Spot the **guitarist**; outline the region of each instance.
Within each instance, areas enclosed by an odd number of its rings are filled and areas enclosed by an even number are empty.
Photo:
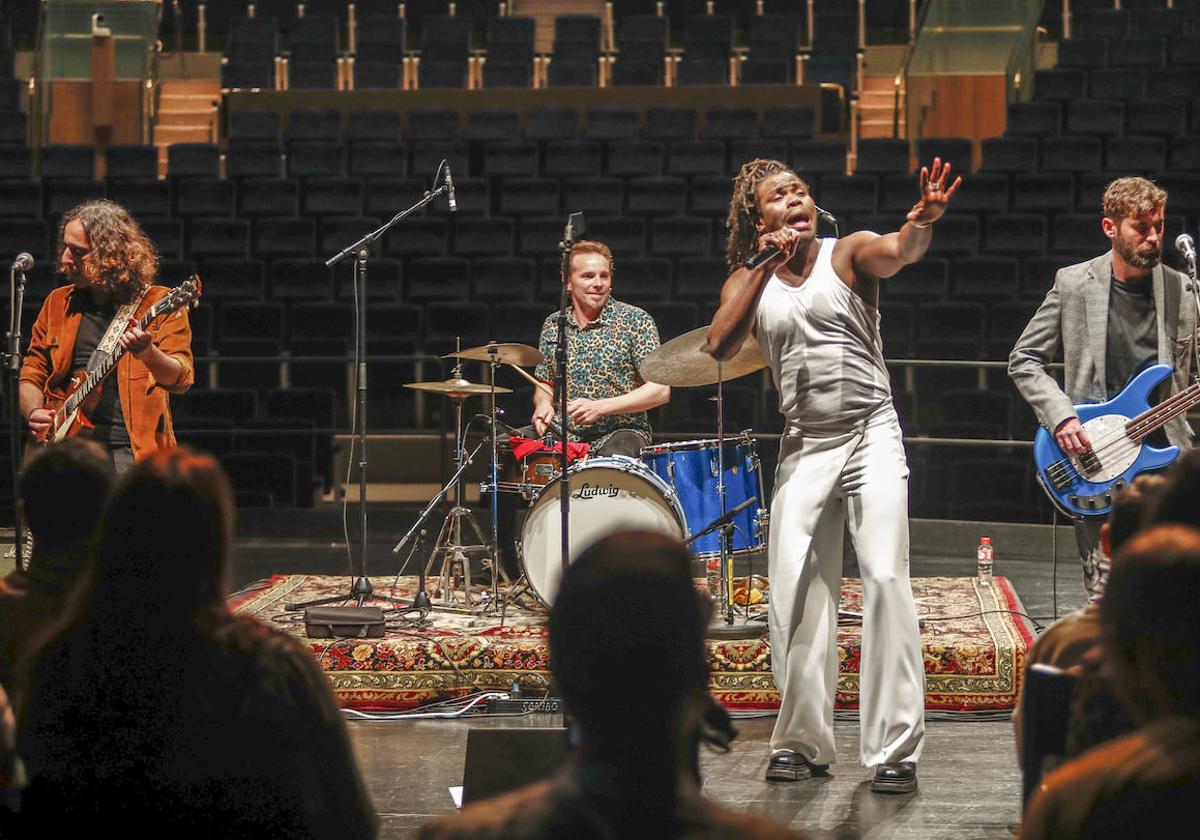
[[[1074,405],[1104,402],[1117,396],[1133,376],[1155,362],[1173,366],[1174,371],[1157,396],[1160,400],[1188,386],[1197,316],[1185,275],[1161,264],[1166,192],[1144,177],[1115,179],[1105,190],[1101,228],[1112,244],[1110,253],[1059,270],[1052,288],[1016,343],[1009,360],[1009,374],[1043,426],[1052,431],[1059,447],[1070,457],[1090,451],[1092,444],[1075,413]],[[1101,518],[1076,520],[1075,529],[1090,603],[1101,599],[1110,563],[1100,544]],[[1168,421],[1162,430],[1170,444],[1186,449],[1192,446],[1192,432],[1183,415]],[[1063,355],[1065,389],[1045,370],[1060,346]]]
[[[111,201],[94,199],[71,210],[64,216],[59,237],[59,272],[69,283],[49,293],[32,329],[29,348],[20,373],[20,405],[31,432],[40,437],[50,429],[55,408],[65,398],[74,372],[87,369],[94,353],[111,331],[110,342],[126,351],[98,391],[99,398],[92,407],[85,401],[85,419],[80,432],[106,446],[119,473],[161,448],[175,445],[168,395],[186,393],[194,379],[190,324],[185,310],[160,318],[141,331],[136,321],[169,291],[153,284],[159,262],[152,243],[126,209]],[[123,323],[113,325],[119,315]]]

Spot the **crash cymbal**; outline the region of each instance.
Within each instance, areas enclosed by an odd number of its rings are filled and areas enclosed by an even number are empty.
[[[511,343],[492,343],[487,345],[461,350],[455,353],[446,354],[443,358],[457,358],[489,362],[494,358],[497,363],[515,365],[519,367],[534,367],[544,361],[544,356],[537,348],[523,344]]]
[[[421,391],[443,394],[452,398],[460,399],[473,395],[481,395],[493,393],[492,387],[486,384],[474,383],[462,378],[452,378],[444,381],[419,382],[405,384],[404,387]],[[512,393],[512,389],[497,386],[494,390],[496,394],[505,394]]]
[[[705,351],[709,326],[705,326],[688,332],[669,341],[645,358],[639,367],[639,372],[646,381],[679,387],[701,386],[734,379],[764,368],[767,364],[753,335],[748,337],[734,358],[721,364],[719,374],[717,361]]]

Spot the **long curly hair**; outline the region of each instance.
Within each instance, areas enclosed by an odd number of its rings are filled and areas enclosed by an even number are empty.
[[[753,256],[757,249],[759,212],[756,191],[763,180],[780,172],[791,172],[791,168],[781,161],[768,159],[755,159],[743,165],[734,180],[727,221],[728,235],[726,249],[727,267],[732,270]]]
[[[64,247],[63,232],[67,224],[77,219],[81,221],[87,234],[90,250],[82,261],[82,272],[91,285],[106,289],[116,303],[129,302],[144,288],[153,283],[158,271],[158,256],[149,238],[127,210],[118,204],[108,200],[98,199],[86,202],[70,210],[64,215],[58,231],[58,252],[60,256]]]

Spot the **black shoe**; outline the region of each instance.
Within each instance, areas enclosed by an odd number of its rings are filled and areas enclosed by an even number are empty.
[[[777,752],[770,757],[765,777],[769,781],[801,781],[812,777],[825,775],[829,765],[819,765],[811,763],[795,752]]]
[[[917,791],[917,784],[916,763],[909,761],[885,763],[876,766],[872,787],[872,791],[884,793],[911,793]]]

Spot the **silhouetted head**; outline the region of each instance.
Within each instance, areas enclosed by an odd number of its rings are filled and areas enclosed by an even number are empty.
[[[213,457],[180,447],[158,451],[134,466],[118,483],[106,516],[97,553],[94,606],[101,611],[117,607],[107,599],[118,599],[139,610],[138,604],[157,604],[188,613],[222,604],[228,588],[228,569],[234,517],[233,494],[225,473]]]
[[[1166,474],[1167,483],[1147,512],[1143,525],[1175,523],[1200,527],[1200,487],[1200,449],[1191,449],[1184,452],[1170,468]]]
[[[610,535],[587,549],[565,573],[549,621],[550,666],[555,679],[584,736],[584,751],[637,760],[673,747],[692,732],[703,710],[708,677],[705,631],[712,610],[697,590],[691,575],[691,556],[678,541],[654,533],[629,531]]]
[[[1134,481],[1119,492],[1113,501],[1113,505],[1105,523],[1101,526],[1101,540],[1105,553],[1110,557],[1124,545],[1142,527],[1149,512],[1157,502],[1167,485],[1167,481],[1162,475],[1138,475]]]
[[[1183,525],[1159,525],[1135,535],[1115,557],[1100,612],[1104,653],[1120,696],[1138,719],[1147,720],[1174,714],[1200,716],[1200,623],[1196,617],[1195,596],[1200,590],[1200,530]]]
[[[83,552],[95,535],[115,477],[113,462],[104,449],[97,443],[77,437],[37,450],[23,467],[18,488],[18,495],[25,521],[34,539],[37,554],[78,554]]]

